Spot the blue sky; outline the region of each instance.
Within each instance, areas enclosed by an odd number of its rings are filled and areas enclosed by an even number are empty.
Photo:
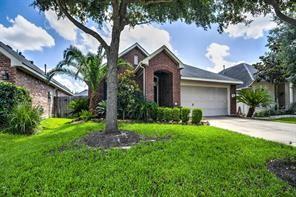
[[[241,24],[231,26],[222,34],[218,33],[214,24],[211,30],[206,31],[193,25],[189,25],[179,22],[161,25],[155,24],[139,26],[134,29],[126,28],[123,33],[121,40],[121,50],[136,42],[138,42],[151,53],[164,44],[174,51],[181,60],[185,63],[215,72],[221,70],[224,66],[229,67],[241,62],[253,63],[257,61],[259,56],[263,55],[266,50],[266,34],[276,25],[270,20],[272,16],[252,18],[248,16],[255,21],[249,26]],[[80,31],[67,20],[58,20],[54,12],[41,13],[30,5],[33,0],[1,0],[0,9],[0,41],[10,45],[16,50],[22,51],[26,57],[42,68],[45,63],[50,67],[54,66],[61,60],[64,49],[73,44],[85,52],[91,51],[94,52],[98,44],[94,39]],[[75,91],[79,91],[85,88],[83,84],[65,77],[58,76],[57,79]],[[108,29],[103,32],[107,42],[109,39]],[[96,29],[95,24],[89,23],[89,27]],[[107,23],[106,27],[110,27]]]

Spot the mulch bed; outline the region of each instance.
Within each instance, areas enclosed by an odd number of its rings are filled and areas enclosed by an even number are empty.
[[[145,138],[145,137],[134,132],[126,131],[120,131],[119,133],[115,134],[109,134],[102,132],[98,132],[92,133],[84,137],[79,141],[84,144],[85,144],[90,147],[101,148],[107,149],[108,148],[119,147],[123,148],[126,147],[128,148],[134,145],[139,143],[141,141],[155,141],[154,139],[150,138],[151,139]]]
[[[268,167],[269,171],[273,173],[278,177],[284,181],[295,187],[296,187],[296,159],[278,159],[276,160],[272,160],[268,163]]]

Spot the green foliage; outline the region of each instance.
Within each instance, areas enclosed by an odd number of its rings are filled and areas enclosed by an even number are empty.
[[[271,102],[271,97],[267,91],[263,88],[261,87],[257,87],[255,88],[249,88],[243,89],[238,92],[237,100],[249,106],[250,108],[247,116],[252,118],[255,108],[261,106],[259,105],[265,106],[269,105]]]
[[[41,120],[42,108],[38,106],[34,107],[32,107],[31,103],[25,102],[23,103],[18,103],[13,109],[11,113],[8,117],[9,117],[9,123],[7,131],[14,134],[33,134],[38,126]]]
[[[163,113],[163,117],[164,121],[168,122],[171,121],[172,121],[172,108],[166,107],[165,106]]]
[[[271,82],[276,83],[285,82],[288,78],[296,84],[296,69],[295,65],[296,59],[296,28],[292,26],[285,24],[281,24],[274,29],[270,31],[268,38],[268,42],[267,46],[269,50],[265,54],[264,56],[260,57],[260,62],[254,65],[258,71],[258,78]]]
[[[0,159],[1,163],[0,184],[0,193],[6,196],[59,196],[63,194],[70,194],[76,196],[107,196],[111,193],[115,196],[124,196],[128,194],[136,196],[152,196],[156,194],[160,196],[195,196],[199,194],[206,196],[221,196],[221,191],[230,196],[269,196],[275,194],[279,196],[295,196],[296,189],[277,178],[266,170],[266,162],[274,158],[295,158],[296,148],[238,134],[214,127],[205,126],[144,124],[121,124],[121,130],[125,130],[138,132],[147,137],[160,137],[160,141],[139,144],[128,150],[111,149],[107,151],[92,149],[71,143],[92,132],[103,130],[104,127],[102,123],[87,122],[79,124],[69,124],[70,119],[47,119],[41,122],[42,131],[30,137],[5,134],[0,134]]]
[[[126,68],[123,73],[119,74],[118,81],[118,110],[120,115],[124,120],[128,114],[134,113],[133,112],[137,101],[136,94],[136,93],[140,91],[139,87],[136,81],[134,80],[135,76],[133,69],[129,68]],[[144,110],[143,108],[142,111]]]
[[[284,118],[274,119],[273,121],[277,122],[281,122],[286,123],[296,124],[296,118],[294,117],[290,117],[292,118]]]
[[[92,119],[93,118],[93,114],[87,110],[82,110],[79,116],[80,119],[84,121],[88,121]]]
[[[181,110],[180,112],[181,108],[177,107],[175,107],[171,109],[173,110],[171,111],[172,115],[172,120],[175,122],[179,122],[180,120],[180,114]]]
[[[287,112],[287,113],[292,114],[296,114],[296,102],[295,102],[291,104],[290,104],[288,109]]]
[[[240,90],[237,97],[238,101],[246,104],[249,106],[253,107],[257,107],[260,105],[265,106],[269,104],[270,104],[271,100],[269,93],[263,88],[259,87],[255,88],[248,88]]]
[[[181,110],[181,117],[182,123],[188,123],[190,116],[189,118],[190,112],[190,108],[182,107]]]
[[[163,121],[164,119],[164,115],[165,107],[158,107],[157,114],[157,120],[159,121]]]
[[[200,124],[200,123],[202,119],[203,114],[201,109],[196,109],[198,108],[192,110],[192,124]]]
[[[104,118],[106,114],[106,112],[107,104],[105,100],[104,100],[100,102],[99,102],[96,108],[96,114],[95,114],[97,117]]]
[[[69,103],[68,107],[72,110],[71,115],[74,115],[72,116],[77,117],[82,111],[87,110],[88,110],[89,105],[88,100],[87,98],[80,98],[78,99],[73,100]]]
[[[0,128],[3,127],[7,126],[6,124],[8,120],[7,121],[8,116],[11,112],[14,107],[15,106],[19,103],[24,102],[31,102],[31,98],[28,91],[25,89],[21,87],[15,85],[11,83],[5,82],[0,82]]]

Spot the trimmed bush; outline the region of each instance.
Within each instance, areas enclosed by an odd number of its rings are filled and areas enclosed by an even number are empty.
[[[197,108],[195,109],[193,109],[192,112],[192,124],[200,124],[200,123],[202,119],[202,110]]]
[[[18,103],[25,102],[31,103],[31,98],[28,91],[27,90],[23,88],[7,82],[0,82],[0,127],[5,127],[7,126],[8,118],[9,115],[13,109]]]
[[[172,119],[172,108],[166,107],[164,110],[163,119],[167,122],[171,121]]]
[[[34,133],[41,120],[42,108],[38,106],[34,107],[32,107],[31,103],[25,102],[24,103],[20,103],[15,106],[12,111],[9,115],[9,125],[7,131],[14,134],[25,134],[29,135]]]
[[[157,120],[159,121],[163,121],[164,119],[164,114],[165,108],[163,107],[158,107],[157,114]]]
[[[176,107],[171,109],[172,111],[172,120],[175,122],[179,122],[180,120],[180,108],[179,107]]]
[[[186,107],[182,108],[181,109],[181,117],[182,123],[188,123],[189,119],[190,112],[190,108],[184,108]]]
[[[73,111],[69,114],[75,117],[79,116],[80,113],[85,110],[88,110],[89,105],[88,103],[88,99],[86,98],[81,98],[73,100],[68,104],[68,107]]]

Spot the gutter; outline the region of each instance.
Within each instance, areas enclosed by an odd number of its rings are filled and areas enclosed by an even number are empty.
[[[244,83],[241,81],[236,81],[224,80],[208,79],[203,78],[189,77],[182,77],[181,75],[181,80],[185,80],[198,81],[211,82],[222,83],[235,84],[239,85]]]

